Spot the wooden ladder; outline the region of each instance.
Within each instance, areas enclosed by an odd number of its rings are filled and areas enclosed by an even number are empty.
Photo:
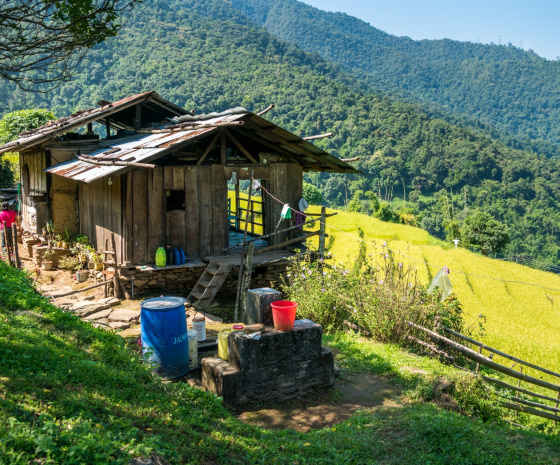
[[[211,303],[228,276],[232,268],[232,265],[224,264],[220,265],[215,262],[210,262],[189,295],[189,300],[196,306],[206,309]],[[196,302],[192,302],[193,298],[198,300]]]

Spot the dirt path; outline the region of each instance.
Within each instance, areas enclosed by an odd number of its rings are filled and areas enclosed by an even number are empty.
[[[254,406],[236,407],[235,412],[240,420],[252,425],[259,426],[269,429],[283,429],[288,428],[302,432],[333,426],[347,419],[360,409],[374,408],[379,406],[392,407],[402,406],[395,398],[402,393],[399,389],[389,383],[386,378],[366,373],[352,374],[342,372],[331,388],[322,391],[309,394],[300,399],[286,402],[282,404],[262,404]]]

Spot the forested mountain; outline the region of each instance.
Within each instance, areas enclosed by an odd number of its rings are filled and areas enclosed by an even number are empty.
[[[296,46],[277,39],[223,0],[146,0],[136,8],[119,36],[102,44],[89,53],[74,80],[47,94],[24,93],[3,82],[0,86],[3,113],[22,108],[49,108],[58,116],[65,116],[78,109],[89,108],[101,99],[113,100],[152,89],[181,106],[196,109],[198,113],[222,110],[239,105],[258,111],[275,102],[277,108],[266,117],[302,136],[334,131],[336,136],[316,143],[339,157],[363,157],[356,165],[366,176],[310,175],[308,179],[322,189],[325,198],[333,205],[344,205],[357,191],[377,193],[381,200],[393,201],[393,206],[405,204],[411,216],[433,233],[442,235],[442,222],[463,218],[475,209],[485,210],[509,226],[512,237],[511,252],[524,252],[536,257],[558,260],[558,237],[560,229],[560,162],[532,153],[513,149],[483,133],[431,117],[416,106],[395,101],[379,94],[373,94],[355,78],[346,74],[317,55],[304,52]]]
[[[533,139],[545,139],[554,143],[560,143],[560,60],[551,61],[540,57],[532,51],[526,51],[511,45],[494,45],[448,40],[426,40],[416,41],[409,38],[390,35],[354,17],[345,14],[326,12],[294,0],[232,0],[232,5],[266,27],[268,31],[280,38],[297,44],[305,50],[318,53],[326,59],[341,66],[380,91],[432,106],[452,114],[470,117],[495,126],[498,130]]]

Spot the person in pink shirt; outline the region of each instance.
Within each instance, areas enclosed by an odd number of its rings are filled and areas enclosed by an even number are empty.
[[[1,206],[0,215],[0,231],[2,231],[1,238],[1,245],[2,253],[4,253],[11,250],[12,242],[12,224],[15,222],[20,229],[20,225],[17,216],[16,212],[10,209],[8,202],[2,202]],[[4,222],[6,226],[6,231],[3,231],[4,227]]]

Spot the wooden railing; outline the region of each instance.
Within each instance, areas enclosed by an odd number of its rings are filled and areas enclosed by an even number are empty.
[[[469,337],[445,327],[441,327],[444,332],[456,338],[478,347],[478,352],[456,341],[450,339],[436,332],[410,322],[411,326],[422,331],[434,341],[461,354],[467,358],[477,363],[475,372],[478,374],[481,365],[518,380],[517,386],[505,382],[485,375],[481,375],[485,381],[515,392],[515,395],[511,395],[501,402],[501,406],[518,412],[522,412],[552,420],[556,423],[559,419],[560,387],[560,374],[510,355],[486,345]],[[523,367],[530,368],[553,378],[558,384],[551,382],[523,373]],[[410,336],[409,338],[440,355],[444,354],[448,358],[452,358],[449,354],[431,344]],[[556,397],[532,391],[521,387],[521,382],[537,386],[555,393]],[[507,367],[492,360],[495,355],[514,361],[513,367]],[[529,401],[518,396],[522,394],[554,403],[554,407],[540,402]],[[518,372],[512,368],[517,365],[521,366]],[[489,357],[483,355],[482,350],[489,352]]]

